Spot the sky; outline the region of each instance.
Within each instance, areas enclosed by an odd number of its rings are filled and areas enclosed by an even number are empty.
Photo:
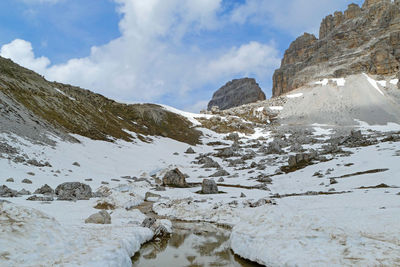
[[[115,100],[126,103],[150,102],[169,105],[184,110],[196,112],[206,107],[214,92],[230,80],[245,77],[254,77],[267,96],[271,96],[272,76],[275,69],[279,68],[282,56],[292,41],[305,32],[314,33],[318,38],[319,26],[322,18],[338,10],[344,11],[350,3],[362,4],[363,0],[212,0],[0,0],[0,55],[41,74],[49,80],[72,84],[104,95]]]

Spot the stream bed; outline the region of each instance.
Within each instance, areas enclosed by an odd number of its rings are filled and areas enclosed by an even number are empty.
[[[229,242],[230,230],[208,223],[178,222],[173,222],[174,230],[170,237],[162,240],[149,242],[143,245],[140,250],[132,258],[132,266],[144,267],[157,266],[167,267],[171,266],[176,267],[185,266],[189,267],[206,266],[233,266],[242,267],[261,266],[236,256],[230,249]]]

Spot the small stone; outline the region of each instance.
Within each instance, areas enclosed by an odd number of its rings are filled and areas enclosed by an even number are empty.
[[[87,179],[84,180],[86,181],[93,181],[93,179],[89,178]]]
[[[121,182],[120,181],[119,179],[111,179],[111,181]]]
[[[208,177],[214,177],[229,176],[230,174],[228,172],[222,169],[220,170],[219,170],[213,174]]]
[[[111,217],[107,211],[103,210],[101,210],[101,211],[90,216],[85,220],[85,223],[100,224],[111,224]]]
[[[101,184],[106,185],[110,184],[108,183],[110,182],[102,181]]]
[[[74,162],[72,165],[79,167],[80,167],[80,164],[78,162]]]
[[[218,182],[224,182],[224,177],[223,179],[222,177],[218,179]]]
[[[158,191],[166,191],[165,187],[160,185],[156,185],[156,186],[155,190]]]
[[[241,198],[245,198],[246,196],[242,191],[240,195]]]
[[[218,188],[216,182],[212,179],[204,179],[202,183],[202,188],[201,192],[204,194],[218,194]]]
[[[32,181],[28,179],[24,179],[23,178],[22,183],[31,184],[32,184]]]
[[[9,178],[5,181],[8,182],[14,182],[14,179],[13,178]]]
[[[327,191],[331,192],[336,191],[335,188],[331,188]]]
[[[142,222],[141,226],[146,228],[150,228],[156,221],[156,219],[148,217]]]
[[[194,148],[190,147],[185,151],[185,154],[195,154],[196,152],[192,149]]]
[[[32,172],[27,172],[28,175],[33,176],[36,174]]]
[[[331,185],[336,184],[338,183],[336,179],[332,178],[331,177],[330,182]]]
[[[180,154],[178,152],[174,152],[173,155],[178,156]]]

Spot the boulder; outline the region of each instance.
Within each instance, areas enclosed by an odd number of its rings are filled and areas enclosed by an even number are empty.
[[[0,197],[16,197],[18,196],[18,192],[15,190],[13,190],[4,185],[1,185],[0,188]]]
[[[92,224],[111,224],[111,217],[107,211],[103,210],[100,211],[100,212],[93,214],[86,219],[85,222],[87,224],[91,223]]]
[[[213,174],[208,177],[216,177],[227,176],[231,175],[225,170],[221,169],[219,170]]]
[[[26,200],[31,201],[52,201],[54,200],[53,196],[48,195],[46,196],[38,196],[34,195],[32,196],[27,198]]]
[[[185,154],[195,154],[195,152],[192,147],[189,147],[185,152]]]
[[[20,182],[28,184],[32,184],[32,181],[28,179],[24,179]]]
[[[40,188],[38,188],[38,189],[34,191],[34,194],[52,195],[53,195],[55,191],[54,192],[54,188],[53,190],[49,185],[46,184],[44,185]]]
[[[216,182],[212,179],[204,179],[202,183],[202,188],[201,193],[206,194],[218,194],[218,188]]]
[[[177,167],[176,169],[168,171],[164,176],[163,179],[163,185],[165,186],[183,188],[188,187],[188,185],[186,182],[184,174],[183,175]]]
[[[60,200],[87,200],[91,198],[92,196],[92,191],[90,186],[79,182],[67,182],[57,186],[55,190],[55,194],[57,195],[59,201]]]
[[[225,110],[234,107],[240,106],[242,105],[264,100],[266,99],[265,95],[255,80],[251,78],[243,78],[241,79],[236,79],[229,82],[219,89],[214,93],[212,99],[208,104],[208,110],[212,110],[213,107],[217,107],[221,110]]]

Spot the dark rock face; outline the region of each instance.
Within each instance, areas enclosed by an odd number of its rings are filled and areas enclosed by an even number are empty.
[[[220,110],[223,110],[255,102],[266,99],[265,95],[259,86],[254,79],[250,78],[245,78],[241,79],[236,79],[229,82],[222,87],[214,93],[212,100],[208,103],[208,111],[214,106],[218,106]]]
[[[318,39],[313,35],[306,33],[294,41],[286,51],[280,69],[276,70],[273,77],[273,97],[278,96],[305,85],[309,82],[326,78],[338,78],[353,74],[358,74],[363,72],[375,75],[395,75],[399,72],[400,62],[400,1],[380,0],[366,0],[361,8],[355,4],[350,4],[345,12],[337,12],[324,18],[321,24]]]

